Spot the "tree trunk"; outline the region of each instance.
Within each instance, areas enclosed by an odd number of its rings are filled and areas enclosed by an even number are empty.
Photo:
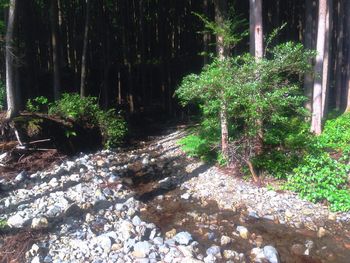
[[[6,67],[6,82],[7,104],[7,114],[5,118],[10,119],[16,116],[19,112],[18,105],[16,99],[15,88],[16,90],[15,84],[14,55],[13,56],[14,50],[14,44],[13,46],[14,38],[14,31],[17,9],[16,11],[17,0],[10,0],[9,8],[9,12],[6,36],[6,49],[5,53]]]
[[[258,59],[262,58],[264,53],[263,48],[263,32],[262,13],[262,0],[251,0],[255,3],[253,8],[254,12],[254,29],[255,57]]]
[[[345,84],[345,89],[347,93],[347,99],[345,112],[350,112],[350,48],[348,45],[347,56],[346,72],[347,72]],[[346,25],[349,25],[350,21],[350,1],[347,0],[346,3]],[[349,46],[350,38],[350,26],[348,26],[347,29],[347,42],[346,42]]]
[[[337,10],[338,14],[337,37],[337,51],[336,66],[335,87],[335,108],[336,110],[340,110],[341,106],[341,100],[343,77],[343,53],[344,31],[344,0],[339,0]]]
[[[311,132],[315,133],[316,135],[320,135],[322,131],[322,93],[323,67],[325,48],[326,24],[326,19],[328,3],[328,0],[319,0],[318,21],[317,43],[316,48],[317,52],[316,61],[314,69],[315,73],[315,77],[313,91],[313,104],[311,126]]]
[[[51,0],[50,12],[51,32],[51,38],[52,50],[53,72],[53,83],[54,99],[57,100],[59,99],[61,91],[61,87],[60,58],[60,47],[59,49],[60,42],[58,26],[58,5],[57,0]]]
[[[328,0],[328,3],[326,15],[326,22],[325,27],[326,25],[325,34],[325,48],[323,65],[322,84],[322,113],[321,118],[323,119],[327,113],[328,107],[327,108],[328,100],[329,87],[329,83],[330,75],[329,77],[331,61],[331,56],[332,52],[331,52],[332,22],[333,0]]]
[[[250,54],[253,56],[255,56],[255,27],[254,12],[255,0],[250,0],[250,4],[249,17],[249,22],[250,40],[249,39]]]
[[[305,0],[305,17],[306,15],[305,23],[304,44],[305,48],[308,49],[313,49],[313,44],[312,46],[313,38],[313,22],[314,18],[313,13],[313,0]],[[304,76],[304,93],[307,98],[307,100],[305,103],[305,107],[310,113],[312,110],[311,100],[312,98],[312,92],[313,78],[311,73],[306,73]],[[310,61],[311,65],[312,61]]]
[[[222,100],[220,113],[221,133],[221,145],[222,149],[221,149],[223,157],[228,161],[229,160],[228,143],[228,134],[227,111],[227,107],[225,99],[222,93]],[[222,24],[227,17],[227,0],[215,0],[215,20],[218,25]],[[229,50],[224,44],[224,35],[217,35],[216,43],[217,45],[217,54],[220,60],[224,60],[228,56]]]
[[[80,94],[81,98],[86,96],[86,86],[87,66],[87,59],[88,39],[89,28],[90,12],[90,0],[86,0],[86,13],[84,31],[83,49],[82,54],[81,69],[80,88]]]

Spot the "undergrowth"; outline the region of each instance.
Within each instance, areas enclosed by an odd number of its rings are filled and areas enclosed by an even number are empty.
[[[38,97],[28,101],[26,105],[28,111],[35,112],[47,112],[52,115],[57,115],[63,118],[71,119],[78,123],[79,123],[86,127],[99,127],[104,141],[104,146],[107,148],[112,148],[121,143],[127,132],[127,126],[122,116],[116,113],[115,109],[112,109],[105,111],[100,108],[95,97],[86,97],[82,98],[77,94],[66,93],[62,95],[61,99],[52,103],[48,102],[47,98],[43,97]],[[76,136],[73,130],[66,136]]]

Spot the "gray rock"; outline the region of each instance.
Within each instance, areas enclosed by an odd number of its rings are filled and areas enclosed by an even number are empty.
[[[10,217],[7,221],[8,226],[16,228],[20,228],[24,226],[28,221],[28,219],[24,217],[18,213]]]
[[[99,246],[102,248],[105,253],[109,253],[111,249],[112,243],[110,237],[106,235],[101,235],[97,237],[97,241]]]
[[[133,256],[134,256],[138,258],[144,258],[149,255],[151,248],[151,244],[147,241],[140,241],[142,242],[138,242],[134,245],[134,249]]]
[[[28,178],[28,173],[25,171],[20,172],[15,178],[16,183],[17,182],[21,182]]]
[[[209,255],[208,256],[204,258],[204,262],[207,263],[213,263],[217,262],[217,260],[215,256],[211,254]]]
[[[190,233],[186,232],[180,232],[175,235],[174,240],[181,245],[188,245],[193,239]]]
[[[278,253],[276,249],[272,246],[265,246],[263,249],[264,254],[267,260],[271,263],[278,263],[280,262]]]
[[[153,243],[156,245],[163,245],[164,241],[162,237],[156,237],[153,239]]]
[[[214,246],[216,245],[212,246],[206,250],[206,254],[209,255],[211,255],[216,256],[221,255],[221,250],[219,246]]]
[[[133,217],[132,222],[134,226],[138,226],[141,225],[142,222],[140,218],[139,219],[139,215],[138,217],[137,215]]]

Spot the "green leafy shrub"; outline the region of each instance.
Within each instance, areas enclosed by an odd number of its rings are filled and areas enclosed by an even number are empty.
[[[43,96],[40,96],[33,99],[29,99],[26,104],[26,109],[30,112],[47,112],[48,110],[49,102],[47,98]]]
[[[330,157],[328,153],[323,152],[316,155],[311,154],[306,156],[301,164],[295,169],[293,174],[289,176],[286,188],[298,192],[302,198],[303,197],[313,202],[317,202],[327,200],[330,204],[333,211],[346,211],[350,210],[350,191],[347,187],[348,179],[348,173],[350,170],[350,165],[342,163]]]
[[[97,98],[93,97],[86,97],[82,98],[77,94],[63,94],[61,99],[57,101],[50,106],[49,113],[58,115],[64,118],[69,118],[82,124],[90,126],[98,126],[104,139],[104,143],[105,147],[110,148],[114,147],[121,143],[127,132],[127,128],[125,120],[113,110],[104,111],[100,109],[99,105],[97,103]]]
[[[206,139],[194,134],[190,134],[182,139],[178,142],[181,146],[182,150],[186,152],[190,157],[198,157],[204,160],[208,161],[213,159],[213,151],[210,147],[210,145]]]

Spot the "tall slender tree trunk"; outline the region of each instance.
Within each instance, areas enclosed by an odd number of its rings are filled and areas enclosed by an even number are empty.
[[[350,47],[348,46],[347,54],[346,69],[347,75],[346,73],[345,90],[347,93],[346,109],[345,110],[346,112],[350,112]],[[349,46],[350,40],[350,16],[350,1],[346,0],[346,25],[348,25],[347,30],[347,37],[346,42]]]
[[[330,71],[331,59],[332,51],[331,53],[332,22],[333,0],[328,0],[328,4],[326,13],[325,34],[325,48],[323,65],[322,82],[322,116],[321,114],[322,120],[327,113],[328,107],[327,108],[328,103],[329,83],[330,76],[329,75]]]
[[[313,0],[305,0],[305,18],[306,16],[305,23],[304,44],[305,48],[309,49],[313,49],[313,22],[314,18],[313,13]],[[307,100],[305,103],[305,108],[310,112],[312,111],[312,107],[311,102],[312,98],[312,94],[313,78],[311,73],[305,73],[304,78],[304,93],[307,98]],[[310,61],[310,65],[312,63],[311,59]]]
[[[317,135],[320,135],[322,131],[322,94],[323,66],[325,50],[326,25],[326,19],[328,3],[328,0],[319,0],[318,20],[317,43],[316,48],[317,52],[316,61],[314,69],[315,73],[315,77],[313,91],[313,106],[312,110],[311,131]]]
[[[223,157],[227,160],[229,159],[228,140],[228,133],[227,110],[227,102],[222,91],[222,98],[220,114],[221,130],[221,145],[222,149],[221,149]],[[227,19],[227,0],[215,0],[215,17],[216,23],[220,25]],[[216,43],[217,45],[217,54],[220,60],[224,60],[228,55],[229,51],[227,47],[225,46],[224,41],[224,35],[217,35]]]
[[[249,27],[250,35],[249,33],[250,38],[249,43],[250,50],[250,54],[253,56],[255,56],[255,25],[254,12],[255,0],[250,0],[249,3],[250,3],[249,8],[250,6],[249,15]]]
[[[6,49],[5,53],[6,67],[6,82],[7,104],[7,114],[5,118],[10,119],[14,117],[18,114],[19,110],[19,106],[16,100],[16,96],[15,92],[16,88],[15,83],[14,54],[13,56],[14,50],[14,44],[13,46],[14,38],[14,31],[17,9],[16,11],[17,0],[10,0],[9,12],[6,35]]]
[[[208,63],[209,45],[209,41],[210,37],[209,33],[204,33],[203,36],[203,52],[204,50],[203,59],[203,65],[209,64]],[[208,0],[204,0],[203,5],[203,12],[206,18],[207,17],[209,16],[209,9]]]
[[[51,34],[52,53],[53,71],[53,83],[54,99],[57,100],[59,99],[61,91],[61,76],[60,69],[61,71],[60,62],[60,41],[58,25],[58,4],[57,0],[51,0],[50,10]]]
[[[338,11],[337,36],[337,51],[336,66],[335,87],[335,108],[336,110],[340,110],[341,106],[341,96],[342,92],[343,76],[343,53],[344,31],[344,0],[338,0],[337,13]]]
[[[255,3],[253,8],[254,12],[254,29],[255,57],[258,59],[262,58],[264,53],[263,46],[263,31],[262,12],[262,0],[251,0]]]
[[[87,58],[88,40],[89,30],[90,10],[90,0],[86,0],[86,13],[84,31],[83,49],[82,54],[81,68],[80,85],[80,96],[85,98],[86,94],[86,86],[87,66]]]

